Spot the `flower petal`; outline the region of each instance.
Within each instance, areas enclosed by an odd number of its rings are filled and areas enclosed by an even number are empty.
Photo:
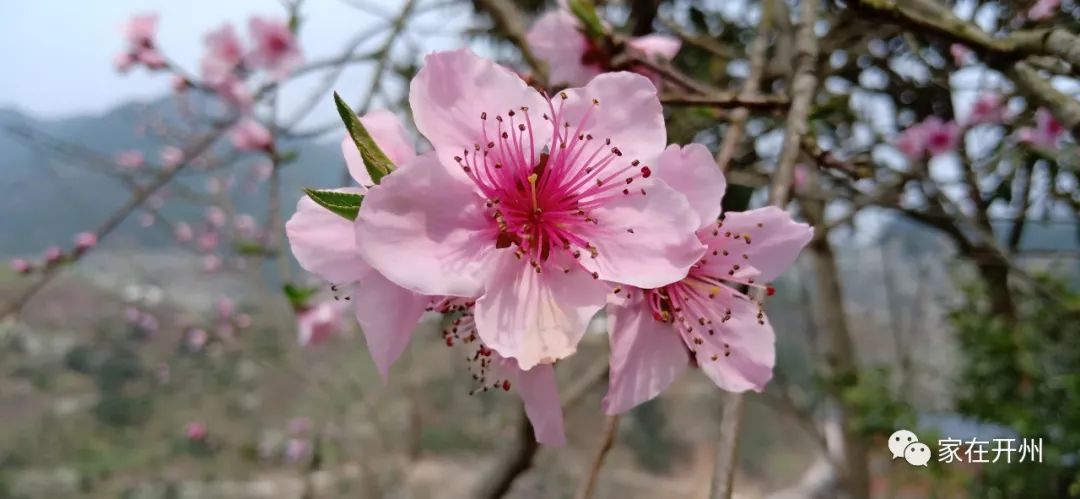
[[[667,60],[674,59],[681,47],[681,41],[677,38],[660,34],[652,34],[643,36],[632,38],[626,42],[629,46],[642,52],[646,57]]]
[[[538,365],[527,371],[521,370],[515,360],[504,358],[495,353],[493,361],[501,376],[509,380],[523,401],[525,411],[533,428],[536,440],[544,445],[561,446],[566,444],[561,403],[558,391],[554,369],[551,364]]]
[[[686,198],[662,182],[644,183],[646,196],[634,190],[628,195],[621,195],[589,213],[598,222],[584,237],[597,248],[597,256],[591,259],[584,250],[579,262],[590,271],[597,272],[600,279],[647,289],[663,286],[680,280],[686,276],[689,269],[705,252],[705,248],[694,234],[698,224],[698,217],[691,208]]]
[[[687,198],[691,207],[699,215],[699,227],[715,222],[721,212],[721,205],[727,182],[709,150],[701,144],[690,144],[686,146],[671,145],[662,153],[657,163],[656,174],[658,178]]]
[[[762,315],[763,324],[758,323],[758,306],[742,295],[737,298],[733,296],[725,297],[723,308],[731,309],[730,318],[722,321],[717,317],[711,319],[715,334],[709,335],[702,334],[694,337],[702,339],[703,344],[693,346],[698,364],[707,376],[722,389],[733,392],[761,391],[771,378],[775,360],[775,338],[773,328]],[[683,337],[687,345],[694,345],[694,339],[684,332]]]
[[[356,222],[357,247],[363,259],[391,281],[420,294],[471,297],[480,296],[489,254],[493,251],[496,228],[483,212],[483,202],[468,184],[449,173],[430,152],[401,166],[368,193]]]
[[[608,305],[608,328],[611,351],[608,391],[602,402],[605,412],[609,414],[619,414],[657,396],[684,372],[689,365],[689,354],[683,341],[673,325],[654,320],[641,290],[631,290],[634,295],[625,305]]]
[[[795,222],[788,213],[779,208],[771,206],[743,212],[726,213],[718,226],[706,227],[699,231],[699,236],[710,248],[702,269],[705,273],[718,276],[730,276],[739,280],[753,278],[761,283],[773,280],[788,268],[813,236],[813,229],[807,224]]]
[[[354,225],[349,221],[318,205],[307,196],[303,196],[298,203],[296,212],[286,224],[285,229],[293,254],[304,269],[316,274],[331,283],[347,283],[357,281],[372,271],[371,267],[362,259],[357,249]],[[351,188],[335,189],[339,192],[361,193],[361,189]]]
[[[409,99],[416,127],[433,145],[440,160],[449,165],[457,165],[453,157],[476,145],[486,143],[482,129],[481,114],[486,113],[490,115],[487,121],[490,135],[497,129],[497,124],[493,122],[496,115],[504,115],[511,110],[517,112],[523,107],[528,107],[537,117],[548,108],[546,102],[538,92],[530,87],[516,74],[488,59],[480,57],[465,49],[437,52],[427,56],[424,65],[410,83]],[[539,119],[533,118],[535,151],[539,152],[550,136],[550,129]]]
[[[416,155],[414,146],[407,134],[401,120],[391,111],[379,109],[360,117],[360,121],[379,147],[395,165],[401,165],[413,159]],[[343,139],[341,146],[348,170],[353,178],[362,186],[369,186],[373,184],[358,149],[352,139],[347,134]]]
[[[588,49],[588,41],[580,29],[577,19],[570,13],[562,9],[555,9],[541,16],[532,26],[526,36],[526,40],[536,56],[547,64],[551,83],[578,86],[584,85],[601,72],[601,68],[596,65],[588,66],[582,63],[582,57]]]
[[[583,127],[583,133],[588,133],[601,140],[610,139],[612,146],[619,148],[627,161],[638,160],[647,165],[654,161],[663,151],[667,141],[662,109],[655,86],[645,76],[627,72],[603,73],[594,78],[584,88],[572,88],[565,91],[567,98],[563,104],[564,109],[558,120],[570,123],[573,131],[588,112],[590,117]],[[554,104],[556,109],[561,105],[557,97]],[[599,105],[594,104],[594,99],[599,101]]]
[[[380,375],[385,383],[387,379],[389,368],[405,349],[411,338],[412,333],[431,300],[429,297],[414,293],[393,283],[377,272],[372,272],[360,280],[351,297],[355,304],[355,314],[364,334],[369,351]]]
[[[546,265],[542,273],[538,273],[523,260],[518,259],[509,249],[498,254],[483,296],[477,301],[475,318],[479,337],[490,347],[503,356],[517,359],[521,368],[528,370],[539,364],[564,358],[575,352],[590,320],[604,305],[608,287],[568,261]]]

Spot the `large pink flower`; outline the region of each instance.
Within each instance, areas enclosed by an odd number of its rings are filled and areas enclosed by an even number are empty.
[[[477,297],[476,322],[481,340],[505,357],[515,358],[524,370],[571,355],[593,315],[603,307],[609,282],[651,288],[680,280],[705,249],[693,235],[698,220],[684,195],[650,177],[667,139],[662,112],[654,86],[643,76],[623,72],[600,75],[583,88],[569,89],[549,101],[507,69],[464,50],[431,54],[411,85],[410,101],[417,127],[433,144],[435,151],[405,163],[368,195],[356,223],[360,256],[392,282],[423,295]]]
[[[204,40],[205,51],[200,63],[203,79],[206,84],[212,86],[220,86],[228,82],[243,59],[244,49],[231,24],[225,24],[220,28],[207,34]]]
[[[353,223],[324,209],[305,196],[299,203],[296,214],[285,224],[292,251],[302,267],[331,282],[335,291],[344,294],[354,305],[357,318],[378,371],[385,381],[391,366],[405,349],[418,322],[427,311],[461,314],[452,333],[475,339],[472,317],[473,301],[418,294],[396,285],[371,268],[360,256]],[[523,400],[539,442],[559,445],[564,442],[562,419],[553,368],[549,365],[538,366],[528,371],[522,370],[511,360],[489,354],[484,362],[473,360],[492,374],[481,383],[485,387],[497,381],[499,386],[507,388],[513,385]],[[385,154],[398,165],[417,159],[405,129],[394,115],[386,111],[375,111],[360,119]],[[371,195],[368,188],[373,183],[354,144],[347,136],[341,145],[349,171],[360,186],[338,190]],[[376,192],[384,188],[379,186],[370,190]]]
[[[766,319],[760,302],[741,291],[740,287],[773,289],[766,284],[787,268],[813,235],[808,225],[796,223],[782,209],[771,207],[720,215],[720,202],[726,184],[710,153],[703,147],[694,145],[679,150],[673,145],[660,160],[660,177],[684,192],[702,220],[697,235],[710,249],[691,269],[687,277],[676,283],[653,289],[617,288],[608,307],[608,321],[611,349],[609,390],[603,402],[606,412],[613,414],[620,413],[656,396],[674,381],[694,361],[717,386],[729,391],[761,390],[771,377],[775,358],[773,330]]]
[[[285,77],[303,61],[302,56],[296,38],[285,21],[253,17],[248,24],[254,46],[247,59],[253,67],[266,69],[272,73],[274,77],[279,79]]]
[[[526,40],[536,55],[548,65],[550,79],[552,83],[576,86],[584,85],[595,76],[611,69],[611,55],[598,47],[583,33],[579,20],[564,8],[559,8],[542,15],[532,26],[526,36]],[[626,43],[628,48],[650,58],[673,59],[681,47],[681,40],[665,35],[654,34],[641,37],[631,38]],[[634,70],[650,77],[657,85],[659,81],[642,68]]]

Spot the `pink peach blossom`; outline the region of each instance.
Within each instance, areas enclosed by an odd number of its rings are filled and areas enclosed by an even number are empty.
[[[419,295],[392,283],[369,266],[359,255],[352,223],[320,207],[306,197],[301,199],[296,212],[285,227],[295,256],[304,268],[334,283],[333,290],[348,294],[380,376],[386,381],[390,367],[408,345],[413,330],[425,311],[460,312],[463,316],[456,320],[455,332],[477,345],[471,300]],[[485,388],[496,385],[507,390],[512,383],[524,401],[539,442],[558,445],[563,443],[562,415],[552,365],[544,364],[527,371],[519,369],[516,362],[504,358],[485,347],[487,354],[482,361],[475,359],[478,376],[491,371],[481,384]],[[397,164],[403,164],[417,158],[402,125],[391,112],[377,111],[360,118],[362,122],[388,157]],[[351,192],[367,193],[371,182],[362,160],[351,141],[345,141],[343,149],[349,171],[361,187],[341,189]],[[385,310],[394,310],[395,314],[386,314]]]
[[[221,100],[239,112],[246,113],[250,110],[254,100],[254,96],[244,80],[235,75],[231,75],[226,77],[220,82],[211,85],[211,89],[215,92]]]
[[[220,28],[207,34],[204,39],[205,51],[200,63],[203,81],[208,85],[215,86],[222,84],[232,77],[243,59],[244,49],[231,24],[225,24]]]
[[[156,217],[153,213],[145,212],[140,214],[138,219],[140,227],[147,228],[152,227],[156,222]]]
[[[191,351],[196,352],[201,351],[208,341],[208,334],[204,329],[198,328],[194,328],[189,330],[188,331],[185,340],[187,348]]]
[[[973,52],[969,48],[962,44],[956,43],[952,43],[949,48],[953,61],[956,66],[963,66],[970,62],[973,56]]]
[[[237,232],[241,237],[250,238],[254,237],[257,231],[257,223],[252,215],[248,214],[240,214],[235,217],[234,226]]]
[[[249,151],[266,150],[273,144],[273,137],[270,131],[259,122],[249,118],[245,118],[231,128],[230,137],[235,148],[242,151]]]
[[[159,326],[158,319],[152,314],[148,313],[144,313],[139,317],[138,325],[143,331],[148,332],[153,332],[157,330]]]
[[[307,440],[296,438],[291,438],[287,441],[284,454],[286,462],[293,463],[299,462],[307,458],[310,451],[310,445]]]
[[[32,269],[32,265],[26,259],[18,258],[14,258],[9,261],[9,266],[11,270],[15,272],[20,274],[24,274],[29,273]]]
[[[142,14],[132,16],[126,23],[123,28],[124,35],[130,47],[134,48],[149,47],[154,46],[154,39],[156,35],[158,18],[158,14]]]
[[[974,102],[968,118],[968,126],[972,126],[984,124],[994,124],[1001,123],[1004,119],[1005,108],[1000,94],[989,92],[978,96]]]
[[[147,48],[141,50],[136,53],[136,60],[149,69],[154,70],[163,69],[168,65],[164,57],[158,50],[151,48]]]
[[[219,320],[229,320],[235,312],[235,302],[231,299],[227,297],[220,297],[216,303],[216,309]]]
[[[548,65],[550,80],[554,83],[562,83],[574,86],[583,86],[594,77],[611,69],[611,56],[593,44],[584,33],[577,18],[563,7],[545,13],[535,22],[526,35],[526,39],[535,54]],[[678,39],[664,35],[655,34],[629,39],[627,43],[628,48],[638,52],[649,58],[673,59],[681,47],[681,43]],[[652,78],[655,85],[660,82],[646,71],[634,69]]]
[[[1030,144],[1038,147],[1051,148],[1055,148],[1058,144],[1059,139],[1063,135],[1065,130],[1063,125],[1047,110],[1041,108],[1036,111],[1034,118],[1035,120],[1035,127],[1025,127],[1017,131],[1018,137],[1021,142]]]
[[[213,251],[219,243],[220,238],[217,232],[213,230],[210,230],[200,233],[196,241],[196,245],[200,251],[207,252]]]
[[[117,55],[112,62],[117,72],[123,73],[131,69],[136,62],[136,58],[133,54],[125,52]]]
[[[356,222],[358,255],[394,284],[423,295],[476,298],[476,324],[480,340],[506,358],[514,358],[524,371],[572,355],[591,318],[603,307],[609,283],[654,288],[681,280],[705,250],[694,234],[698,221],[685,196],[650,177],[667,139],[662,110],[655,88],[645,77],[627,72],[601,74],[583,88],[569,89],[548,100],[510,71],[464,50],[431,54],[411,84],[409,97],[417,128],[434,145],[434,151],[404,163],[367,195]]]
[[[117,165],[121,168],[127,170],[134,170],[140,168],[144,165],[145,161],[143,153],[137,150],[128,150],[120,153],[117,157]]]
[[[160,158],[163,168],[170,170],[180,165],[184,162],[184,153],[179,147],[169,145],[163,147],[160,152]]]
[[[762,303],[739,289],[743,286],[773,292],[767,284],[786,269],[812,237],[812,228],[795,222],[782,209],[771,207],[720,215],[721,198],[726,184],[708,149],[694,145],[680,149],[672,145],[659,162],[658,176],[682,191],[696,208],[702,225],[696,234],[709,250],[681,282],[646,290],[626,286],[615,288],[608,305],[608,325],[611,348],[609,388],[602,405],[609,414],[621,413],[658,395],[694,362],[719,388],[729,391],[761,390],[771,377],[775,359],[774,334],[763,313]]]
[[[247,314],[241,313],[235,316],[234,321],[235,324],[238,329],[246,329],[252,325],[253,321],[251,316]]]
[[[280,79],[285,77],[303,61],[303,57],[296,39],[289,27],[287,22],[281,20],[253,17],[249,23],[249,29],[254,46],[248,57],[249,62],[253,67],[267,69],[275,79]]]
[[[263,161],[253,164],[250,168],[250,172],[249,174],[252,181],[256,183],[260,183],[269,179],[273,171],[273,163]]]
[[[96,234],[89,232],[82,232],[75,235],[73,239],[76,252],[83,252],[90,249],[96,245],[98,241]]]
[[[944,121],[936,117],[930,117],[924,121],[922,125],[926,140],[926,149],[933,157],[942,154],[955,150],[961,138],[960,129],[954,121]]]
[[[142,311],[138,307],[132,306],[127,306],[123,312],[123,316],[125,321],[131,324],[137,324],[142,316]]]

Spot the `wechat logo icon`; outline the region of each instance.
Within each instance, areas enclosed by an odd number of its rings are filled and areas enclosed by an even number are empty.
[[[909,430],[901,429],[893,433],[888,440],[888,447],[892,455],[892,459],[902,458],[910,464],[914,466],[926,466],[930,459],[931,455],[930,449],[926,444],[919,442],[918,436]]]

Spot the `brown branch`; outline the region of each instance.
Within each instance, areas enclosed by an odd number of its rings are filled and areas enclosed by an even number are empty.
[[[598,479],[598,476],[607,455],[614,443],[619,424],[619,415],[608,415],[605,419],[602,433],[591,465],[575,496],[575,499],[592,499]]]
[[[733,109],[737,112],[741,109],[748,109],[769,111],[785,109],[791,104],[785,96],[775,95],[756,95],[744,94],[738,95],[730,93],[714,93],[707,95],[695,95],[667,94],[660,97],[662,104],[676,106],[702,106],[723,109]]]

